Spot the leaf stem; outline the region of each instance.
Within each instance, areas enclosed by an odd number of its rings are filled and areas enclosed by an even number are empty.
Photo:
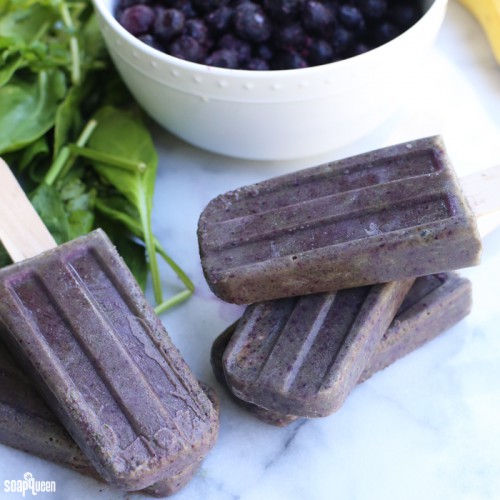
[[[175,295],[169,299],[166,300],[154,308],[155,313],[158,315],[188,299],[192,295],[193,291],[189,290],[184,290]]]
[[[139,182],[139,187],[140,193],[138,199],[138,208],[140,220],[142,227],[144,241],[147,253],[149,259],[149,263],[155,300],[156,304],[161,304],[163,301],[163,295],[159,270],[151,224],[151,220],[147,204],[147,195],[144,190],[143,184]]]
[[[80,54],[79,51],[79,45],[77,37],[73,35],[70,35],[70,50],[72,63],[71,68],[71,76],[73,84],[77,85],[81,83]],[[61,2],[60,7],[60,11],[62,19],[64,23],[68,30],[74,33],[75,27],[72,19],[66,2]]]
[[[161,256],[173,270],[177,276],[186,287],[190,291],[194,293],[195,287],[191,280],[185,273],[166,252],[160,244],[155,240],[155,245],[158,252]]]
[[[62,147],[53,163],[45,176],[44,182],[49,185],[52,185],[59,176],[64,176],[71,166],[74,160],[71,157],[70,144]],[[78,138],[76,142],[77,147],[83,147],[87,142],[95,129],[97,125],[97,121],[95,119],[91,119],[86,125]]]
[[[70,144],[68,147],[72,153],[86,158],[92,160],[104,163],[114,167],[123,169],[135,173],[141,173],[145,171],[147,167],[144,162],[137,162],[105,153],[91,148]]]
[[[133,218],[129,215],[123,212],[119,212],[111,208],[103,201],[96,199],[95,204],[96,209],[109,216],[117,219],[124,223],[129,230],[136,236],[144,240],[144,233],[142,228],[138,221]],[[156,251],[165,261],[169,265],[176,275],[188,290],[186,291],[194,292],[195,286],[185,273],[179,266],[167,253],[158,240],[154,236],[154,243]]]

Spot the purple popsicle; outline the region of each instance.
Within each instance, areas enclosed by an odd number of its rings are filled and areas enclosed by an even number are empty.
[[[472,304],[471,282],[455,273],[440,273],[418,278],[408,293],[395,318],[379,343],[371,360],[359,378],[358,383],[365,381],[375,373],[385,368],[450,328],[469,314]],[[217,379],[237,402],[255,416],[266,423],[278,426],[285,426],[301,417],[291,414],[285,414],[267,409],[248,402],[237,397],[228,383],[224,371],[223,355],[238,324],[238,321],[225,330],[213,343],[211,354],[211,363]],[[280,301],[271,301],[277,306]],[[278,305],[276,310],[283,310]]]
[[[26,378],[4,345],[0,341],[0,439],[1,443],[69,468],[83,474],[99,479],[99,475],[87,458],[57,419],[55,415],[40,396],[32,382]],[[171,495],[177,492],[192,478],[201,463],[197,461],[185,469],[182,473],[167,478],[141,491],[151,496],[162,497]],[[218,410],[218,401],[214,392],[207,384],[200,383],[213,405]]]
[[[382,337],[386,331],[414,280],[413,279],[385,284],[347,289],[333,293],[308,295],[253,304],[247,307],[224,353],[223,364],[226,379],[234,394],[241,399],[279,413],[313,417],[326,416],[337,410],[355,385],[364,369],[369,363]]]
[[[478,264],[481,244],[474,215],[462,191],[440,137],[429,137],[377,150],[271,179],[223,194],[211,201],[200,216],[198,230],[201,260],[207,282],[216,295],[229,302],[245,304],[286,297],[325,292],[410,278]]]
[[[173,477],[204,457],[215,443],[218,430],[217,412],[176,348],[127,267],[103,231],[98,230],[57,247],[4,162],[0,162],[0,173],[2,184],[0,238],[16,263],[0,270],[0,327],[6,342],[25,372],[37,385],[45,400],[102,477],[119,488],[130,490],[142,489],[167,477]]]

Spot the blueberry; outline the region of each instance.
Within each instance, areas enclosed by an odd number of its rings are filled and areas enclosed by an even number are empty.
[[[309,62],[313,65],[320,65],[328,63],[333,61],[335,54],[332,45],[324,39],[314,39],[311,43],[309,49]]]
[[[117,4],[117,8],[121,8],[123,10],[129,7],[136,5],[143,4],[147,4],[149,0],[122,0]]]
[[[168,9],[158,9],[156,19],[154,25],[154,35],[166,43],[177,36],[183,31],[185,24],[185,15],[179,10],[170,8]]]
[[[258,71],[266,71],[270,69],[269,64],[266,60],[259,58],[256,57],[249,60],[245,67],[245,69]]]
[[[235,50],[227,49],[220,49],[215,51],[211,54],[205,58],[205,64],[222,68],[237,69],[239,65],[238,56]]]
[[[236,5],[234,16],[234,26],[236,33],[242,38],[254,42],[261,42],[267,40],[271,34],[271,24],[269,19],[261,7],[254,2],[246,1]]]
[[[207,13],[212,11],[220,7],[229,3],[229,0],[191,0],[192,4],[197,11],[201,13]]]
[[[306,29],[319,34],[326,34],[333,26],[335,22],[335,14],[332,8],[329,4],[323,3],[320,1],[312,0],[308,0],[303,4],[302,13],[302,20]]]
[[[243,64],[250,58],[252,49],[249,43],[241,39],[234,35],[230,34],[226,34],[218,40],[217,47],[220,49],[226,49],[234,51],[237,55],[239,63]]]
[[[294,23],[285,25],[279,27],[274,30],[273,39],[276,46],[280,48],[289,48],[294,47],[299,48],[303,46],[305,42],[305,34],[304,30],[302,26],[298,21]]]
[[[209,43],[209,37],[208,28],[204,21],[197,18],[193,18],[186,21],[183,34],[191,37],[198,41],[201,45],[205,45]]]
[[[387,0],[357,0],[357,4],[364,15],[371,19],[380,19],[386,13],[387,9]]]
[[[349,5],[342,5],[338,11],[338,18],[341,23],[347,28],[354,31],[359,32],[363,31],[365,27],[365,20],[362,13],[357,7]]]
[[[389,22],[383,22],[383,23],[375,27],[373,34],[373,39],[376,44],[381,45],[386,43],[392,40],[397,37],[401,33],[401,29],[397,27],[393,24]]]
[[[117,2],[116,6],[116,10],[121,9],[122,12],[129,7],[133,7],[135,5],[144,5],[150,2],[147,1],[149,0],[122,0],[119,2]]]
[[[274,53],[273,50],[270,45],[264,43],[260,43],[257,47],[256,51],[257,57],[266,61],[270,61],[273,57]]]
[[[115,16],[128,30],[146,44],[183,59],[228,68],[240,68],[257,70],[302,68],[311,65],[325,64],[336,60],[361,54],[394,38],[415,23],[422,14],[421,4],[416,0],[116,0]]]
[[[222,6],[210,12],[206,17],[207,24],[213,31],[217,33],[221,33],[227,31],[231,23],[234,9],[228,6]]]
[[[122,0],[118,2],[117,1],[114,12],[115,17],[119,20],[126,9],[130,7],[142,4],[146,4],[149,2],[146,0]]]
[[[183,13],[186,19],[196,17],[197,14],[192,4],[191,0],[174,0],[172,3],[172,0],[166,1],[162,0],[161,4],[165,7],[169,7],[170,6],[175,8]]]
[[[297,17],[298,13],[299,13],[302,0],[263,0],[263,5],[266,11],[273,20],[280,23],[290,21]]]
[[[343,52],[350,48],[350,46],[355,42],[355,38],[352,32],[346,29],[341,26],[338,26],[333,30],[332,35],[330,40],[333,48],[336,54],[342,53]]]
[[[138,39],[147,45],[158,50],[162,50],[162,47],[160,43],[158,43],[158,42],[154,36],[148,33],[138,36]]]
[[[136,36],[146,33],[153,25],[155,18],[155,14],[152,9],[144,5],[136,5],[127,8],[124,10],[119,19],[120,24],[129,32],[133,35]]]
[[[359,42],[354,44],[355,45],[351,48],[350,55],[353,56],[360,55],[372,49],[372,47],[368,44],[363,42]]]
[[[308,67],[307,61],[297,52],[294,50],[289,50],[285,51],[282,51],[278,53],[275,59],[273,68],[278,70],[295,69],[300,69]]]
[[[416,6],[408,4],[402,4],[400,5],[396,5],[391,8],[390,16],[394,23],[400,27],[405,30],[412,26],[420,18],[421,14],[419,10]]]
[[[203,58],[205,53],[202,47],[194,38],[187,36],[180,36],[171,43],[168,48],[168,53],[174,56],[188,61],[197,62],[201,61]]]

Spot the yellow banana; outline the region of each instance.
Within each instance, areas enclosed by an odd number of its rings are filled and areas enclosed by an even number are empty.
[[[496,59],[500,64],[500,0],[459,0],[477,19],[485,32],[491,46]]]

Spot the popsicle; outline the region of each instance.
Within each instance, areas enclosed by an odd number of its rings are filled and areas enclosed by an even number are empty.
[[[362,373],[357,382],[361,383],[378,371],[385,368],[450,328],[469,314],[472,304],[472,293],[470,281],[454,273],[441,273],[418,278],[406,296],[395,317],[379,344],[371,360]],[[211,363],[217,379],[229,392],[233,399],[255,416],[266,423],[277,426],[285,426],[296,420],[299,416],[276,412],[248,402],[236,396],[226,379],[224,368],[223,355],[235,331],[240,326],[238,321],[229,327],[214,341],[211,352]],[[270,302],[277,305],[280,300]]]
[[[214,293],[225,301],[242,304],[382,283],[472,266],[479,262],[481,245],[474,214],[462,192],[441,138],[434,136],[392,146],[281,176],[220,195],[211,201],[200,216],[198,227],[199,246],[202,265],[207,282]]]
[[[165,478],[174,476],[205,456],[214,444],[218,430],[217,412],[174,345],[125,264],[103,231],[98,230],[57,247],[37,216],[6,164],[0,161],[1,199],[0,239],[16,263],[0,270],[0,327],[9,349],[21,363],[25,372],[37,385],[45,400],[102,477],[119,488],[130,490],[143,489]]]
[[[0,443],[13,447],[69,468],[83,474],[99,479],[100,477],[87,458],[58,421],[55,415],[47,406],[30,380],[26,378],[2,342],[0,342]],[[181,489],[191,479],[201,463],[196,461],[180,474],[166,478],[141,492],[152,496],[161,497],[172,495]],[[214,390],[200,381],[201,386],[218,412],[218,402]]]
[[[212,369],[217,380],[235,402],[254,416],[265,423],[279,427],[283,427],[300,418],[293,415],[286,415],[266,409],[255,404],[247,402],[235,396],[226,381],[222,361],[224,352],[239,321],[236,321],[223,331],[214,341],[212,345],[210,357]]]
[[[383,284],[347,289],[332,293],[316,294],[256,303],[247,307],[224,353],[223,364],[226,379],[233,393],[239,398],[285,415],[291,414],[306,417],[317,417],[329,415],[338,409],[356,384],[414,281],[410,279]]]

